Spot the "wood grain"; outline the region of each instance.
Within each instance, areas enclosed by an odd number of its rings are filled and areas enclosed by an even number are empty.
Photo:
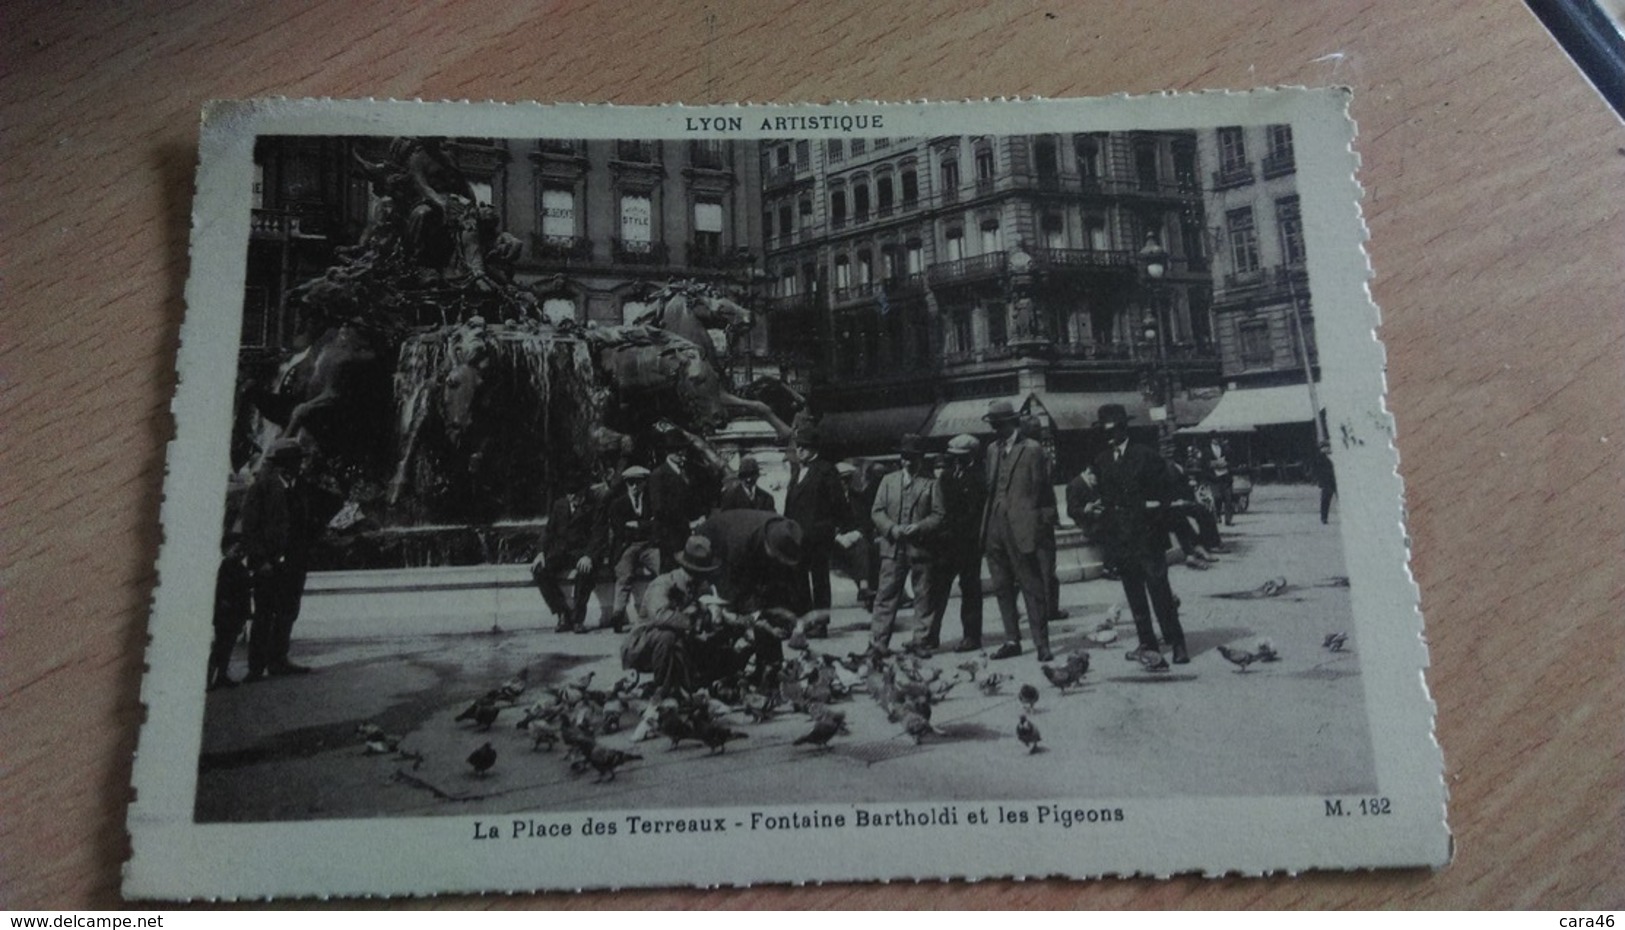
[[[1424,608],[1457,843],[1456,863],[1439,873],[1314,874],[1303,878],[845,886],[421,901],[404,907],[1618,907],[1625,903],[1621,549],[1622,339],[1621,191],[1625,131],[1520,3],[1309,2],[1003,3],[960,2],[415,4],[171,2],[105,4],[12,3],[0,46],[5,290],[0,349],[5,594],[0,640],[0,906],[116,906],[142,660],[184,279],[198,112],[204,99],[267,95],[569,100],[633,103],[1052,96],[1336,83],[1353,86],[1373,262]]]

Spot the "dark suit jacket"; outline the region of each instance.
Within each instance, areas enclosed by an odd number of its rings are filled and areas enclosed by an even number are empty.
[[[987,481],[981,467],[973,465],[958,473],[951,468],[938,479],[944,502],[945,518],[935,535],[934,545],[939,552],[960,554],[973,553],[979,558],[981,550],[980,536],[987,495]]]
[[[1067,515],[1084,534],[1089,542],[1099,542],[1101,535],[1102,516],[1085,514],[1085,508],[1091,503],[1100,499],[1100,495],[1096,487],[1092,487],[1081,475],[1069,481],[1066,490],[1066,505]]]
[[[689,523],[698,515],[697,501],[699,496],[689,479],[666,462],[662,462],[650,475],[647,490],[648,498],[653,510],[654,540],[665,552],[681,551],[690,533]]]
[[[1036,552],[1042,544],[1053,544],[1053,529],[1058,519],[1054,489],[1050,482],[1047,458],[1041,446],[1032,439],[1019,439],[1008,456],[1001,455],[1002,442],[994,440],[986,451],[988,486],[988,500],[982,538],[996,530],[1007,530],[1018,551],[1025,554]]]
[[[1116,460],[1110,448],[1102,452],[1095,461],[1095,470],[1100,480],[1098,489],[1105,511],[1102,527],[1109,556],[1117,560],[1162,557],[1167,545],[1167,515],[1171,504],[1179,495],[1170,469],[1161,457],[1150,448],[1129,442],[1121,460]],[[1146,508],[1147,501],[1155,501],[1160,505],[1154,509]]]
[[[240,523],[250,567],[257,569],[266,563],[288,562],[303,566],[308,558],[308,547],[313,538],[309,496],[303,483],[272,466],[263,468],[255,477],[244,495]]]
[[[776,512],[776,507],[771,495],[758,485],[753,492],[747,492],[742,483],[734,483],[722,494],[717,508],[719,512],[734,510],[758,510]]]
[[[787,520],[771,510],[749,509],[724,509],[709,518],[694,532],[708,538],[724,567],[716,582],[717,592],[739,610],[755,609],[764,606],[785,606],[790,595],[792,570],[767,554],[764,534],[771,523]]]
[[[831,461],[821,456],[802,469],[800,480],[791,485],[786,494],[785,515],[802,526],[807,542],[817,545],[829,545],[836,534],[852,527],[851,508],[844,484]]]
[[[572,513],[568,496],[561,496],[552,504],[547,523],[542,532],[540,550],[545,557],[550,568],[563,569],[566,563],[572,566],[581,555],[591,555],[595,530],[594,508],[584,498]]]

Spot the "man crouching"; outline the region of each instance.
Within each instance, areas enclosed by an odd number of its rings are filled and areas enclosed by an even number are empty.
[[[622,667],[650,674],[653,678],[658,699],[692,688],[695,638],[710,624],[709,610],[701,599],[712,593],[715,579],[722,567],[708,538],[693,535],[675,557],[679,567],[656,578],[645,592],[643,616],[629,634],[622,647]]]

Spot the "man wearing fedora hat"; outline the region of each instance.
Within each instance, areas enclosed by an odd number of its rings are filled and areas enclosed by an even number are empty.
[[[1177,665],[1189,662],[1183,630],[1178,615],[1178,605],[1169,585],[1166,552],[1168,544],[1168,514],[1178,491],[1167,463],[1153,449],[1131,442],[1128,425],[1130,418],[1122,404],[1106,404],[1099,407],[1097,424],[1105,433],[1106,447],[1095,460],[1099,499],[1087,505],[1087,510],[1100,516],[1108,562],[1115,564],[1136,626],[1139,648],[1126,656],[1155,671],[1167,669],[1150,616],[1153,610]]]
[[[657,700],[694,687],[694,637],[708,620],[702,598],[712,592],[715,579],[723,567],[709,539],[697,535],[689,538],[675,557],[677,567],[655,579],[645,593],[643,614],[622,645],[622,667],[653,675]]]
[[[253,616],[250,634],[247,681],[257,681],[265,676],[309,673],[310,668],[289,661],[291,629],[300,612],[307,571],[309,548],[315,537],[309,486],[299,476],[305,456],[302,446],[293,438],[281,438],[272,443],[259,470],[245,494],[239,521],[249,568],[253,571]]]
[[[709,540],[723,567],[715,585],[719,594],[736,612],[751,612],[770,607],[789,607],[794,601],[794,587],[803,553],[803,531],[796,523],[769,510],[734,509],[719,511],[704,522],[695,532]]]
[[[828,609],[831,604],[830,564],[837,534],[850,529],[853,521],[848,495],[834,464],[823,453],[823,440],[818,430],[814,428],[805,431],[796,437],[799,470],[786,492],[784,515],[800,525],[804,534],[804,553],[798,603],[791,608],[800,614],[812,609]]]
[[[981,578],[983,552],[980,540],[981,524],[986,498],[986,480],[980,465],[980,443],[974,436],[963,434],[950,439],[945,468],[938,481],[944,504],[945,518],[937,537],[930,590],[932,594],[927,642],[937,643],[953,584],[958,579],[962,598],[960,612],[962,636],[954,651],[976,651],[982,649],[983,597]]]
[[[737,473],[737,482],[729,486],[721,495],[717,510],[722,511],[745,509],[776,512],[777,508],[771,495],[764,489],[758,486],[760,475],[760,464],[753,456],[743,456],[740,462]]]
[[[904,435],[898,450],[905,467],[882,478],[871,511],[875,527],[880,565],[879,581],[872,618],[871,646],[879,651],[888,648],[905,582],[912,582],[914,599],[912,633],[906,648],[915,653],[928,653],[932,647],[929,637],[932,598],[930,564],[933,556],[928,544],[945,519],[943,499],[937,482],[924,466],[925,452],[918,435]]]
[[[648,496],[653,520],[652,539],[659,548],[663,566],[670,565],[704,511],[701,492],[695,486],[688,473],[689,440],[683,432],[674,429],[666,433],[664,439],[665,457],[648,475]]]
[[[1037,441],[1020,436],[1020,415],[1007,400],[993,401],[985,418],[996,433],[986,452],[988,497],[982,529],[986,559],[1007,641],[991,656],[997,660],[1021,655],[1020,632],[1016,601],[1017,588],[1024,598],[1032,639],[1040,661],[1052,660],[1048,629],[1051,607],[1046,573],[1039,561],[1046,556],[1044,544],[1057,522],[1057,507],[1046,455]]]

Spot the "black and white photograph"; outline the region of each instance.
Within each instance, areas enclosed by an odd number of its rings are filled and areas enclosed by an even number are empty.
[[[766,881],[1245,871],[1442,863],[1449,853],[1414,588],[1410,583],[1346,117],[1337,91],[970,104],[617,109],[315,102],[224,105],[207,116],[141,752],[131,889],[177,894],[390,893]],[[237,836],[300,852],[246,878],[209,859]],[[186,847],[190,873],[170,872],[151,843]]]

